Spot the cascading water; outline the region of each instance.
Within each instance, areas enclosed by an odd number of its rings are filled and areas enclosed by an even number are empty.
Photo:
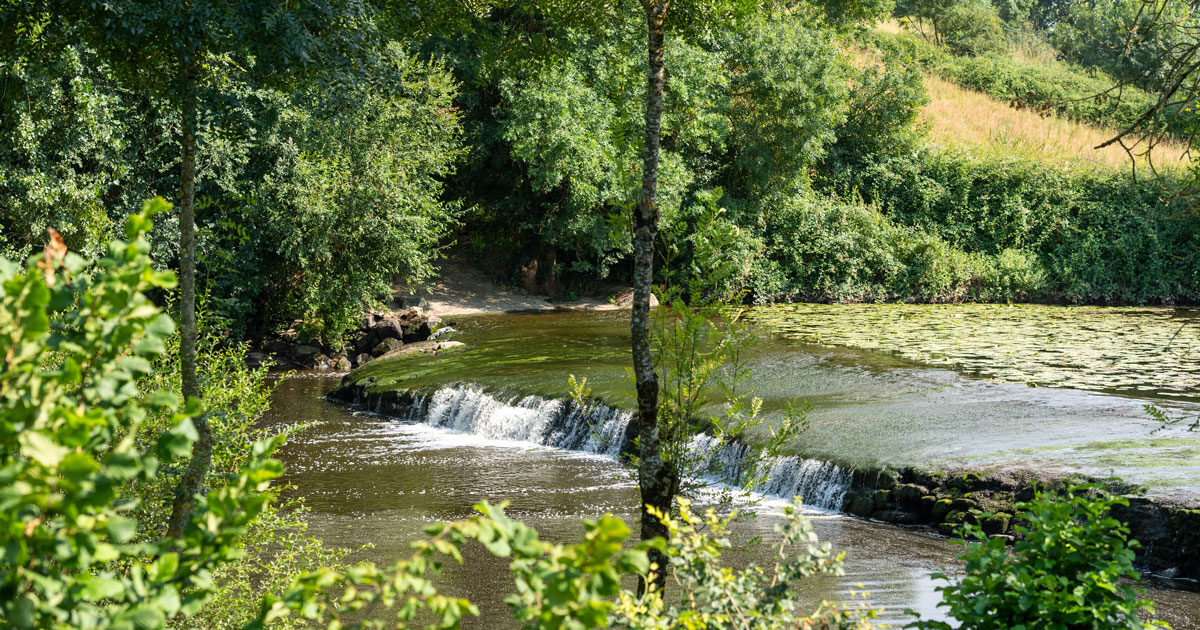
[[[627,434],[632,417],[630,412],[600,405],[584,409],[572,402],[529,396],[505,400],[472,385],[442,386],[432,392],[407,396],[393,414],[409,421],[493,439],[520,441],[551,447],[616,457],[631,438]],[[757,492],[786,500],[800,494],[807,506],[828,510],[840,510],[846,493],[851,486],[851,472],[828,462],[783,455],[762,463],[756,474],[762,477]],[[740,479],[745,473],[748,449],[745,445],[722,443],[712,436],[700,435],[693,438],[692,451],[700,455],[699,470],[721,473],[723,479]],[[377,400],[373,411],[384,412],[382,403]]]

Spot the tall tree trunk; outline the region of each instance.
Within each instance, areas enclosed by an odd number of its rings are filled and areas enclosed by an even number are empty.
[[[201,394],[196,371],[196,346],[198,330],[195,314],[195,254],[194,211],[196,160],[196,133],[198,124],[196,84],[196,58],[193,54],[190,59],[181,60],[181,111],[182,119],[181,156],[181,173],[179,197],[180,239],[180,299],[181,339],[180,343],[182,392],[185,398],[192,397],[199,399]],[[189,465],[178,485],[168,526],[168,536],[178,538],[182,536],[195,504],[195,497],[201,490],[211,462],[212,446],[212,434],[207,418],[202,414],[193,420],[198,435]]]
[[[638,474],[641,502],[641,536],[643,540],[667,535],[666,526],[647,511],[650,506],[669,514],[678,484],[669,464],[664,462],[661,450],[657,413],[659,385],[651,351],[650,326],[650,300],[653,277],[653,258],[655,237],[658,226],[657,190],[665,68],[665,22],[668,0],[643,0],[647,21],[648,64],[642,186],[635,210],[633,244],[633,295],[631,319],[632,351],[638,403],[638,430],[640,463]],[[649,558],[659,566],[654,582],[660,587],[665,583],[666,559],[662,553],[652,549]],[[645,585],[639,585],[639,592],[644,590]]]

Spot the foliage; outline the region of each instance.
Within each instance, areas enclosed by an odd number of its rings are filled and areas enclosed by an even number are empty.
[[[785,522],[774,527],[780,539],[773,572],[753,564],[740,571],[732,571],[720,565],[721,554],[733,547],[725,536],[734,515],[721,519],[710,509],[702,519],[692,512],[689,501],[681,499],[679,519],[659,513],[668,530],[667,554],[673,580],[679,591],[679,605],[666,605],[663,591],[653,590],[640,600],[622,592],[617,628],[654,629],[687,628],[763,630],[810,627],[851,628],[869,628],[875,612],[866,608],[849,609],[824,601],[811,611],[797,609],[795,585],[805,578],[820,575],[841,575],[842,554],[831,554],[829,543],[819,544],[810,522],[799,515],[799,502],[784,508]],[[800,549],[789,555],[789,550]]]
[[[939,25],[943,42],[952,53],[959,56],[968,55],[973,56],[985,53],[1004,51],[1007,47],[1003,25],[996,11],[990,4],[959,4],[948,9],[940,18]]]
[[[929,101],[920,67],[911,52],[894,48],[874,52],[864,64],[851,77],[847,109],[854,114],[847,117],[835,130],[836,141],[829,149],[825,159],[817,165],[820,173],[843,169],[852,169],[878,158],[912,153],[921,146],[925,131],[918,119],[922,109]]]
[[[260,335],[298,320],[309,337],[335,342],[362,308],[389,293],[393,276],[402,275],[416,285],[429,276],[441,242],[457,224],[458,207],[442,200],[441,183],[460,154],[459,121],[453,101],[457,87],[441,63],[421,60],[395,45],[375,51],[370,81],[349,82],[346,74],[328,67],[319,79],[285,87],[271,77],[272,67],[265,59],[211,56],[208,62],[221,81],[205,88],[203,97],[219,102],[203,112],[198,143],[197,248],[199,282],[208,297],[210,323],[229,328],[236,335]],[[149,86],[132,87],[94,47],[74,36],[78,26],[65,19],[52,21],[0,47],[0,74],[5,96],[0,102],[0,251],[11,257],[26,257],[47,225],[60,228],[69,248],[93,259],[143,199],[158,194],[173,195],[179,187],[178,137],[181,121],[176,103]],[[179,225],[176,217],[164,217],[150,237],[156,265],[174,267],[177,263]],[[370,253],[360,256],[342,255],[360,248]]]
[[[290,588],[295,577],[325,567],[341,570],[347,550],[329,548],[306,532],[306,506],[297,499],[281,505],[267,503],[239,541],[240,556],[213,569],[213,589],[204,604],[190,617],[173,619],[169,625],[177,628],[238,629],[253,618],[263,595],[278,595]],[[204,482],[206,488],[221,488],[237,477],[238,471],[250,463],[251,453],[245,445],[273,438],[277,433],[256,426],[268,409],[274,387],[282,377],[268,379],[267,366],[247,368],[244,344],[228,345],[228,338],[201,308],[199,321],[202,334],[198,342],[198,374],[202,398],[214,437],[212,464]],[[154,478],[132,484],[125,494],[138,500],[130,513],[138,522],[137,542],[151,542],[161,536],[181,470],[173,466],[163,466]],[[180,395],[178,334],[166,339],[164,352],[153,361],[153,371],[138,382],[139,392],[165,391]],[[156,437],[170,430],[169,417],[152,413],[138,430],[135,442],[140,449],[152,448]],[[284,438],[304,427],[296,424],[283,432]]]
[[[442,179],[451,173],[460,150],[457,113],[452,102],[456,88],[447,72],[434,63],[422,62],[392,47],[387,65],[381,65],[376,86],[360,88],[353,109],[296,112],[295,136],[303,149],[288,163],[280,181],[256,187],[247,205],[229,208],[223,222],[243,229],[227,234],[216,246],[236,245],[246,226],[262,226],[253,236],[248,257],[230,261],[234,276],[211,275],[226,294],[237,292],[239,284],[262,287],[262,296],[280,316],[300,319],[300,336],[337,345],[343,332],[353,328],[360,314],[391,294],[392,281],[398,277],[417,287],[431,276],[439,247],[457,223],[458,206],[442,201]]]
[[[1168,57],[1164,56],[1166,52],[1186,44],[1181,29],[1167,28],[1154,24],[1155,12],[1146,10],[1141,0],[1117,0],[1093,5],[1073,5],[1064,20],[1050,32],[1050,42],[1069,60],[1083,67],[1095,68],[1119,80],[1128,81],[1144,90],[1155,92],[1165,87],[1168,76]],[[1189,10],[1183,5],[1173,6],[1167,2],[1166,12],[1160,19],[1165,23],[1189,21]],[[1131,39],[1131,31],[1133,35],[1127,51],[1125,43]]]
[[[629,207],[633,206],[641,165],[641,135],[644,124],[645,37],[635,21],[614,20],[611,24],[569,28],[549,20],[535,24],[563,40],[562,50],[541,59],[498,63],[487,48],[460,34],[430,39],[423,49],[445,57],[464,82],[460,98],[469,153],[448,191],[475,208],[466,218],[467,230],[479,251],[494,250],[513,271],[534,257],[581,277],[605,277],[631,254]],[[803,179],[835,137],[834,128],[846,119],[848,62],[834,44],[834,32],[794,16],[749,19],[695,31],[686,29],[673,35],[665,57],[671,74],[665,85],[658,198],[663,231],[693,213],[691,194],[721,186],[727,195],[746,199],[769,187],[788,186]],[[495,13],[471,27],[516,44],[545,33],[527,33],[530,23]],[[797,61],[789,64],[773,63],[779,57]]]
[[[69,252],[54,232],[42,256],[31,257],[24,268],[1,258],[0,354],[5,358],[0,375],[0,451],[6,454],[0,462],[0,526],[6,550],[0,586],[0,619],[17,628],[162,627],[167,619],[194,613],[213,590],[212,571],[239,555],[239,541],[269,499],[264,489],[280,471],[279,463],[267,458],[279,439],[256,442],[236,478],[199,500],[181,539],[138,541],[137,498],[121,491],[130,483],[151,483],[162,467],[187,454],[195,434],[190,418],[201,411],[196,399],[182,405],[178,396],[158,389],[140,396],[138,387],[174,330],[171,320],[149,301],[144,292],[173,286],[174,274],[151,270],[145,238],[151,216],[170,207],[159,198],[126,222],[127,241],[114,241],[91,276],[81,258]],[[151,415],[166,416],[168,428],[147,449],[138,448],[137,433]]]
[[[1158,181],[1131,180],[1124,174],[1075,171],[1012,159],[925,150],[912,155],[883,159],[833,180],[834,189],[857,191],[892,221],[945,241],[948,246],[974,256],[994,257],[997,271],[1007,268],[1030,291],[1013,293],[1028,299],[1063,299],[1074,302],[1170,302],[1196,299],[1200,274],[1194,214],[1186,212],[1181,201],[1165,199]],[[996,278],[991,272],[982,272],[981,278]],[[1031,284],[1043,277],[1040,288]],[[993,299],[1007,299],[1001,293]]]
[[[426,619],[436,628],[455,628],[462,616],[479,613],[470,602],[440,596],[429,578],[439,573],[445,558],[461,563],[463,544],[479,543],[497,557],[509,558],[516,591],[505,600],[523,628],[627,628],[631,630],[697,629],[766,630],[801,627],[868,628],[875,612],[865,609],[847,609],[825,602],[808,612],[797,607],[795,586],[807,576],[841,574],[841,556],[831,554],[828,543],[820,544],[809,522],[799,513],[798,506],[785,508],[785,522],[775,527],[780,538],[778,560],[773,572],[754,565],[736,571],[719,564],[722,553],[732,548],[725,532],[733,517],[719,519],[710,511],[703,519],[695,515],[684,500],[679,520],[663,514],[670,537],[625,548],[631,530],[619,519],[609,516],[584,521],[584,540],[574,546],[541,542],[535,530],[504,515],[503,506],[477,505],[479,516],[426,529],[431,538],[414,543],[414,555],[383,572],[363,565],[342,576],[327,570],[312,574],[281,599],[266,602],[261,617],[265,622],[285,618],[289,611],[301,611],[308,620],[336,623],[346,608],[360,609],[365,602],[396,600],[409,593],[413,595],[397,612],[389,627],[407,627],[408,622]],[[662,549],[671,563],[681,599],[679,605],[667,605],[662,591],[652,590],[642,597],[621,588],[623,576],[644,576],[658,569],[646,555],[650,548]],[[384,627],[383,619],[368,618],[365,627]]]
[[[962,557],[966,562],[966,575],[940,588],[948,615],[966,627],[982,630],[1022,628],[1149,628],[1164,625],[1142,621],[1141,614],[1153,615],[1153,603],[1140,598],[1140,590],[1134,585],[1140,576],[1132,565],[1137,542],[1129,539],[1129,527],[1108,514],[1114,505],[1129,505],[1124,499],[1111,497],[1096,487],[1079,486],[1070,488],[1062,498],[1041,491],[1032,502],[1017,504],[1024,522],[1014,528],[1018,539],[1008,551],[1005,538],[988,538],[978,525],[966,525],[966,534],[976,540]],[[951,629],[948,623],[922,621],[909,626],[924,629]]]

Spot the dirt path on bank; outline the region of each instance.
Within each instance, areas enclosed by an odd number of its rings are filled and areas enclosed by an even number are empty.
[[[441,264],[438,276],[429,287],[411,294],[402,286],[394,292],[395,302],[407,307],[417,305],[424,299],[426,313],[440,317],[469,314],[567,310],[615,310],[622,308],[606,298],[588,297],[568,302],[550,302],[543,296],[533,295],[519,288],[503,288],[466,264],[452,261],[446,261]],[[613,296],[620,292],[614,291]]]

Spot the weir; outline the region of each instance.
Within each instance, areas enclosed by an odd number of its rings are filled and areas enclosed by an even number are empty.
[[[794,455],[773,458],[753,473],[760,482],[754,489],[755,493],[788,501],[799,495],[806,506],[899,525],[927,527],[953,537],[964,521],[978,523],[988,535],[1013,535],[1017,503],[1032,498],[1034,485],[1048,483],[1033,470],[991,475],[968,471],[939,471],[910,466],[850,465]],[[485,388],[478,384],[433,384],[406,390],[377,388],[375,377],[354,379],[352,375],[325,397],[388,417],[490,439],[511,441],[618,458],[634,436],[633,414],[621,408],[603,403],[585,406],[547,396],[500,393],[511,390]],[[1136,562],[1144,569],[1164,575],[1200,579],[1200,511],[1143,496],[1129,495],[1130,505],[1114,509],[1114,516],[1130,525],[1132,536],[1142,543]],[[738,486],[747,472],[748,446],[738,443],[719,443],[715,437],[701,434],[690,442],[699,462],[691,479],[702,484]],[[1107,480],[1076,475],[1075,480],[1103,483]],[[1124,492],[1118,482],[1107,481],[1114,492]]]
[[[523,442],[567,450],[616,457],[630,444],[632,412],[600,404],[583,407],[573,402],[534,396],[505,397],[473,384],[455,384],[397,396],[356,394],[354,400],[346,400],[336,392],[331,397],[356,404],[381,415],[492,439]],[[828,462],[795,456],[773,457],[761,465],[763,479],[755,491],[770,497],[788,500],[799,494],[807,507],[840,512],[852,481],[852,471]],[[697,470],[698,480],[716,483],[723,481],[741,482],[746,471],[750,447],[736,443],[722,443],[713,436],[701,434],[691,439],[691,446],[700,461]]]

